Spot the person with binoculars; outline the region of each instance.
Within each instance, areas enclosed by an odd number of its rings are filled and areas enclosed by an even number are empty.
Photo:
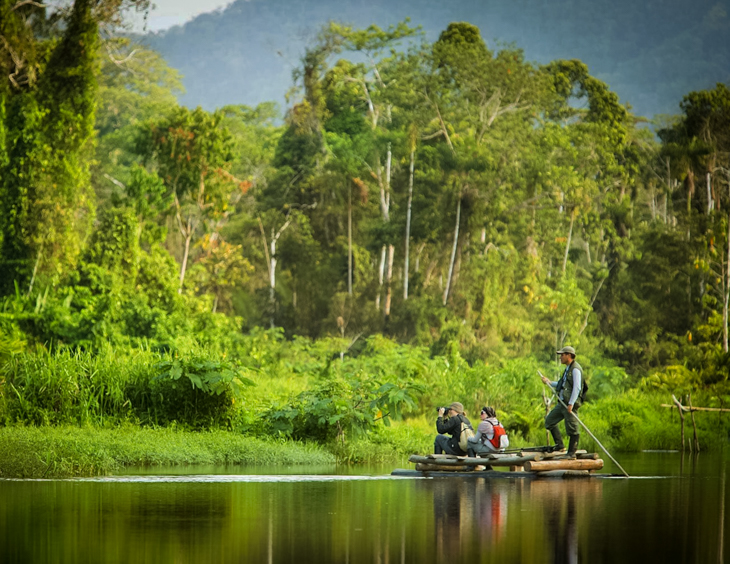
[[[434,454],[440,454],[444,453],[460,456],[466,455],[466,451],[461,448],[459,444],[462,431],[462,423],[471,430],[470,437],[473,433],[473,428],[469,419],[465,416],[463,405],[458,402],[453,402],[447,407],[437,407],[438,415],[436,426],[438,434],[435,439],[434,446]],[[448,418],[443,417],[448,411]]]

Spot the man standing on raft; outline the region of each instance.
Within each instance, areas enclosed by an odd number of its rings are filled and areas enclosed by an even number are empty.
[[[555,443],[555,451],[564,451],[565,447],[558,424],[564,419],[566,431],[569,437],[568,456],[575,456],[580,436],[580,429],[578,421],[572,414],[577,412],[582,402],[583,378],[583,372],[581,367],[575,360],[576,355],[574,347],[566,346],[557,352],[561,362],[566,367],[561,377],[557,382],[553,382],[541,375],[542,381],[555,389],[555,393],[562,402],[558,402],[545,418],[545,427],[551,434]]]

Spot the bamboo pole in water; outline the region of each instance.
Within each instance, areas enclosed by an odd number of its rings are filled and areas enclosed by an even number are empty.
[[[690,410],[690,414],[693,427],[693,439],[695,448],[695,452],[699,453],[700,447],[699,449],[699,444],[696,425],[694,414],[694,412],[692,409],[691,398],[691,394],[688,394],[688,403]]]
[[[684,418],[683,407],[675,395],[672,395],[672,399],[677,406],[680,417],[681,429],[681,449],[683,452],[685,447],[684,432]]]

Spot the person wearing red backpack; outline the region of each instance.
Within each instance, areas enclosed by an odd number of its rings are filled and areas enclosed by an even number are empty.
[[[468,439],[468,456],[473,457],[479,454],[485,454],[497,452],[509,446],[509,443],[505,429],[496,417],[496,412],[494,408],[485,406],[481,409],[480,416],[481,421],[478,427],[475,436]]]

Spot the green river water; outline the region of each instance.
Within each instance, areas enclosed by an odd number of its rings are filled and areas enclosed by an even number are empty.
[[[139,470],[122,476],[69,480],[0,480],[0,563],[298,563],[545,563],[729,563],[730,518],[724,518],[728,502],[727,472],[730,456],[714,454],[643,453],[616,457],[633,478],[547,479],[514,479],[454,478],[416,479],[391,477],[389,467],[266,469],[233,467]],[[619,471],[606,459],[606,472]]]

